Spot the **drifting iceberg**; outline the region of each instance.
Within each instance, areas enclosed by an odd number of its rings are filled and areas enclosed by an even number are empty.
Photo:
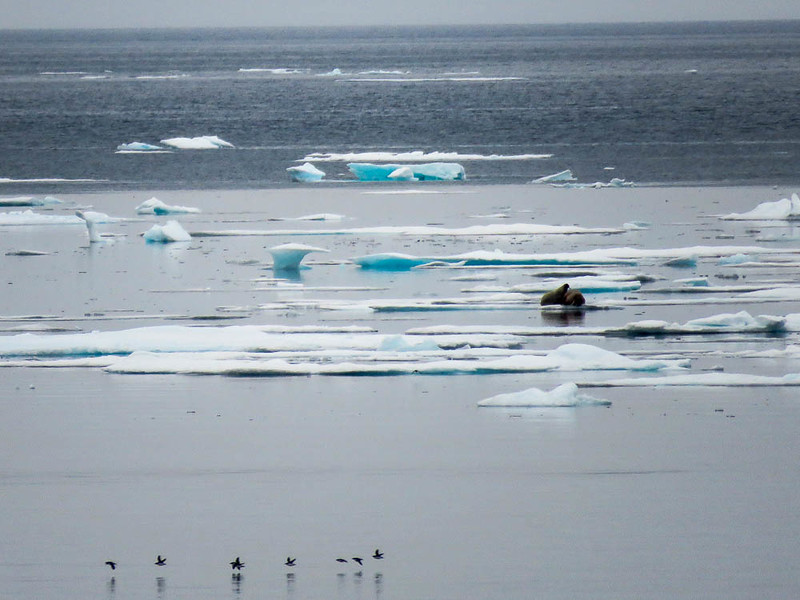
[[[152,225],[154,226],[142,235],[147,242],[156,243],[184,242],[191,240],[191,236],[185,230],[177,221],[171,220],[164,225]]]
[[[131,152],[144,152],[163,151],[164,149],[160,146],[139,142],[132,142],[118,145],[116,150],[120,153]]]
[[[154,197],[153,197],[139,205],[135,209],[138,214],[149,214],[162,215],[178,213],[198,213],[201,211],[198,208],[182,206],[178,206],[168,205],[162,201]]]
[[[161,143],[178,149],[197,150],[227,148],[234,148],[234,145],[216,136],[200,136],[192,138],[180,137],[165,139],[161,140]]]
[[[301,261],[308,253],[315,252],[329,252],[329,250],[312,246],[300,244],[289,243],[269,248],[273,258],[273,270],[279,270],[294,271],[299,269]]]
[[[86,225],[90,243],[95,243],[103,241],[95,226],[97,216],[99,216],[99,213],[90,212],[83,212],[79,210],[75,212],[75,215],[84,221]]]
[[[745,213],[733,213],[718,217],[723,220],[783,220],[800,219],[800,199],[795,192],[790,199],[786,198],[772,202],[766,202],[759,204],[753,209]]]
[[[290,167],[286,169],[293,182],[313,182],[320,181],[325,176],[325,172],[319,169],[309,162],[307,162],[302,165]]]
[[[610,406],[611,402],[579,393],[577,385],[573,383],[565,383],[548,392],[535,388],[530,388],[522,391],[497,395],[478,402],[478,406],[485,407],[572,407],[586,405]]]
[[[348,169],[361,181],[389,181],[392,174],[407,176],[407,170],[399,171],[405,167],[412,172],[413,177],[420,181],[431,180],[465,180],[466,176],[463,166],[457,163],[435,162],[431,163],[402,165],[398,164],[347,163]]]
[[[571,171],[568,169],[563,171],[549,175],[544,176],[536,179],[531,182],[533,183],[560,183],[572,181],[576,180]]]

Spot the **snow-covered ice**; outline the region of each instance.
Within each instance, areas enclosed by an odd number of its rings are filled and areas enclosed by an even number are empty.
[[[148,242],[157,243],[184,242],[191,240],[191,235],[182,227],[178,221],[173,220],[169,220],[166,224],[162,225],[156,224],[143,234],[144,239]]]
[[[174,205],[168,205],[154,196],[138,205],[135,209],[137,214],[148,214],[163,215],[172,214],[195,213],[199,213],[200,209],[193,207]]]
[[[571,170],[567,169],[559,172],[544,176],[538,178],[532,181],[532,183],[560,183],[574,181],[576,180]]]
[[[598,406],[609,406],[611,402],[580,393],[579,389],[575,383],[565,383],[549,391],[544,391],[537,388],[531,388],[521,391],[496,395],[478,402],[478,406],[485,407],[572,407],[593,405]]]
[[[307,245],[291,243],[271,247],[269,251],[273,258],[273,269],[277,270],[294,271],[299,270],[301,262],[306,255],[312,252],[330,252],[326,249]]]
[[[309,162],[306,162],[302,165],[289,167],[286,169],[291,179],[296,182],[315,182],[320,181],[325,177],[326,173],[319,169]]]
[[[162,152],[166,149],[157,145],[141,142],[132,142],[118,145],[116,151],[119,153],[154,152]]]
[[[180,137],[162,139],[159,143],[175,148],[187,150],[201,150],[227,148],[234,148],[234,145],[216,136],[199,136],[194,138]]]
[[[395,178],[406,179],[409,169],[414,179],[420,181],[434,180],[439,181],[466,180],[466,174],[463,166],[458,163],[437,162],[405,165],[394,163],[381,164],[352,162],[347,164],[348,169],[361,181],[391,181],[390,175],[395,174]]]
[[[780,200],[760,203],[753,209],[744,213],[732,213],[720,216],[721,220],[763,220],[767,221],[772,220],[785,220],[800,219],[800,197],[795,193],[789,198],[785,198]]]

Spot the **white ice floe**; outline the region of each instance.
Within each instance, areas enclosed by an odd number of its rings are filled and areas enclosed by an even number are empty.
[[[158,199],[158,198],[153,197],[138,205],[135,209],[137,214],[149,214],[162,215],[173,214],[196,213],[200,213],[200,209],[192,207],[173,205],[169,205]]]
[[[37,213],[30,209],[25,211],[15,211],[0,213],[0,225],[73,225],[84,224],[83,220],[73,215],[48,215]]]
[[[744,374],[726,373],[720,373],[716,372],[653,377],[627,378],[593,382],[579,382],[578,386],[582,388],[599,387],[650,387],[683,386],[734,387],[765,387],[800,386],[800,373],[792,373],[776,377]]]
[[[361,181],[391,181],[391,175],[395,174],[396,178],[406,178],[410,169],[413,180],[424,181],[430,180],[443,181],[465,180],[466,176],[464,168],[460,163],[454,163],[436,162],[404,165],[390,163],[386,164],[360,163],[353,162],[347,164],[348,169]]]
[[[418,162],[449,162],[463,160],[476,161],[480,160],[497,161],[513,161],[551,158],[552,154],[491,155],[475,154],[466,154],[455,152],[433,152],[411,151],[409,152],[370,152],[348,153],[311,153],[301,160],[308,161],[356,162],[366,162],[370,163],[381,162],[391,163]]]
[[[771,202],[765,202],[758,205],[752,210],[745,213],[732,213],[718,217],[724,220],[785,220],[800,219],[800,199],[795,192],[791,197]]]
[[[133,142],[129,143],[124,143],[117,146],[116,153],[126,153],[149,152],[163,152],[164,148],[160,146],[141,142]]]
[[[739,298],[769,300],[767,299],[778,300],[800,300],[800,286],[782,286],[769,289],[759,290],[743,293],[738,296]]]
[[[103,238],[97,230],[96,223],[103,222],[101,218],[107,215],[90,211],[79,211],[74,212],[76,216],[85,222],[90,243],[95,243],[102,242]]]
[[[300,268],[300,263],[306,255],[312,252],[330,252],[326,249],[302,244],[289,243],[281,245],[275,246],[269,249],[273,259],[273,270],[295,271]]]
[[[163,139],[159,142],[178,149],[195,150],[213,149],[226,148],[234,148],[234,145],[216,136],[200,136],[195,138],[179,137]]]
[[[541,177],[540,177],[532,181],[532,183],[560,183],[572,181],[576,180],[571,170],[569,169]]]
[[[341,221],[345,219],[345,215],[333,213],[316,213],[314,214],[305,215],[298,217],[270,217],[268,221]]]
[[[190,235],[176,220],[171,220],[163,225],[156,224],[142,235],[147,242],[158,243],[183,242],[192,240]]]
[[[553,182],[553,184],[562,187],[574,189],[592,189],[615,188],[626,188],[635,186],[634,182],[630,182],[620,178],[612,178],[608,183],[599,181],[591,183],[581,183],[567,182],[563,183]]]
[[[501,394],[479,401],[478,406],[489,407],[573,407],[591,405],[609,406],[612,402],[605,400],[597,399],[591,396],[580,393],[576,383],[565,383],[550,391],[544,391],[537,388],[531,388],[517,392]]]
[[[0,207],[46,206],[47,205],[61,204],[64,203],[60,200],[51,196],[47,196],[43,198],[38,198],[30,196],[18,196],[20,197],[0,198]]]
[[[305,162],[303,165],[293,166],[286,169],[292,181],[299,182],[315,182],[320,181],[325,177],[326,173],[319,169],[309,162]]]
[[[260,68],[242,68],[238,69],[238,72],[245,73],[267,73],[277,75],[292,75],[308,73],[309,69],[291,68],[282,67],[278,68]]]
[[[195,231],[194,235],[200,237],[229,236],[267,236],[308,235],[393,235],[416,236],[459,236],[540,235],[607,234],[619,234],[625,231],[618,228],[587,228],[569,225],[564,226],[530,223],[498,223],[487,225],[475,225],[458,228],[449,228],[433,226],[380,226],[342,229],[298,230],[237,230]],[[421,261],[429,262],[436,258]],[[292,220],[290,219],[271,219],[275,220]]]
[[[463,266],[534,265],[552,264],[565,265],[615,265],[636,264],[632,261],[610,257],[602,250],[593,250],[584,252],[528,255],[507,253],[500,251],[477,251],[449,256],[417,256],[399,253],[382,253],[362,256],[352,259],[354,263],[363,268],[368,269],[395,271],[409,270],[413,268],[433,263],[449,264]]]

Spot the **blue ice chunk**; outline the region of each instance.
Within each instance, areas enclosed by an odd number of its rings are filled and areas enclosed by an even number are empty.
[[[457,163],[434,162],[421,164],[384,164],[362,163],[348,163],[349,170],[361,181],[392,181],[391,175],[395,173],[395,179],[401,173],[407,179],[409,169],[414,178],[420,181],[433,180],[466,180],[466,175],[463,166]]]
[[[132,142],[125,144],[121,144],[117,147],[117,151],[128,152],[142,152],[151,151],[162,150],[163,148],[159,146],[140,142]]]
[[[320,181],[325,176],[325,172],[319,169],[309,162],[307,162],[302,165],[290,167],[286,169],[292,181],[299,182],[313,182]]]

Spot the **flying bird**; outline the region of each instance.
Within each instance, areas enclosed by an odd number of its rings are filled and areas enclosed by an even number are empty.
[[[235,561],[233,561],[229,563],[231,566],[232,570],[240,570],[246,565],[240,561],[240,557],[236,557]]]
[[[159,554],[154,564],[158,566],[165,566],[166,564],[166,558],[161,556],[160,554]]]
[[[115,570],[116,568],[116,562],[112,561],[108,560],[110,561],[105,561],[105,564],[107,565],[112,569],[110,570]]]
[[[337,557],[336,562],[342,563],[346,563],[348,562],[347,559],[342,558],[338,558]]]
[[[284,566],[291,567],[295,566],[296,558],[288,557],[287,558]]]
[[[374,559],[379,560],[384,558],[384,554],[379,550],[381,549],[376,549],[372,557]]]
[[[352,560],[361,565],[363,564],[363,559],[359,557],[352,557]]]

